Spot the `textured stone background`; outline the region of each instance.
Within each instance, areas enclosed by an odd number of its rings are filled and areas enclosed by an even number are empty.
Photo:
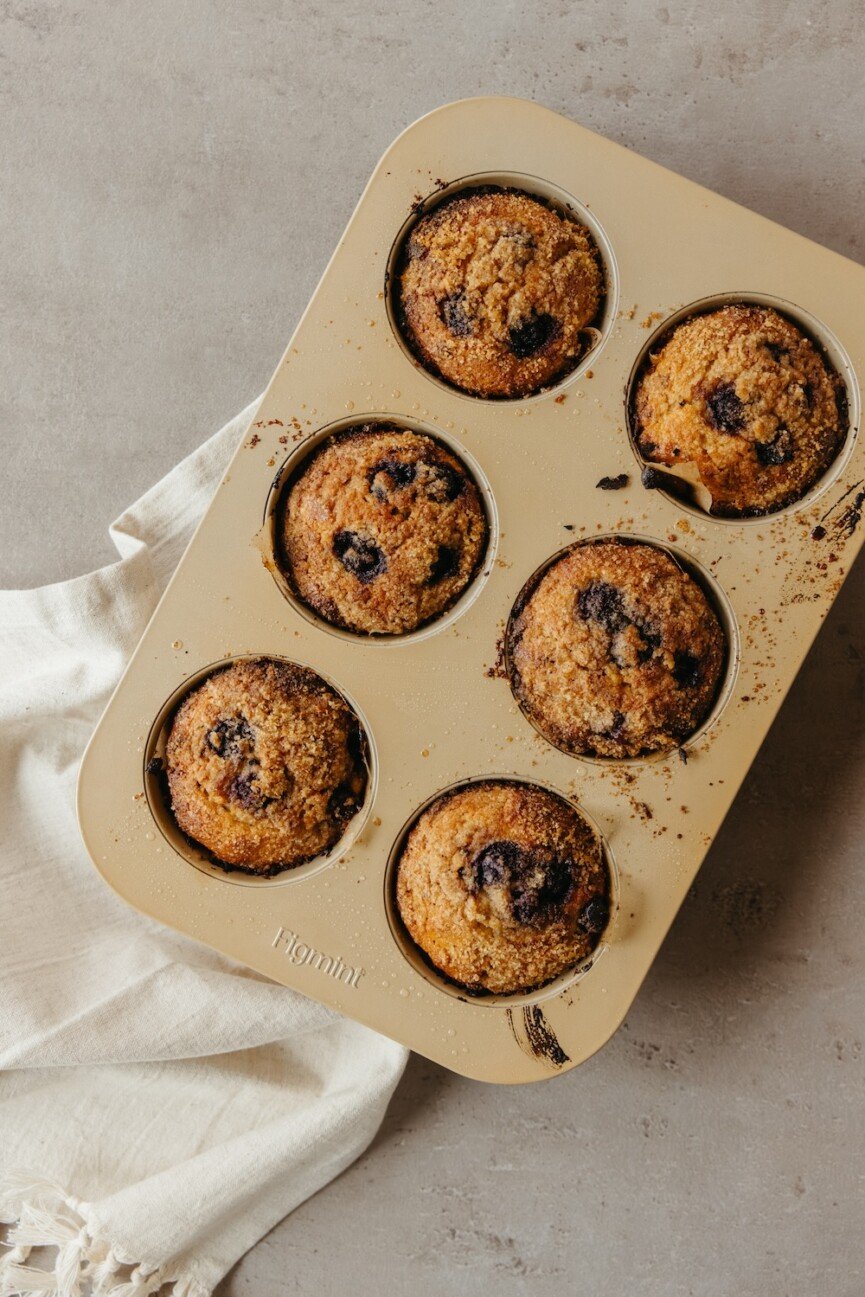
[[[106,525],[125,505],[264,386],[378,155],[408,121],[446,100],[490,91],[531,97],[850,256],[861,259],[865,37],[859,0],[806,0],[540,3],[470,0],[279,3],[275,0],[5,0],[0,29],[0,119],[2,126],[0,583],[29,585],[73,575],[112,558]],[[865,900],[862,648],[865,565],[850,578],[625,1025],[607,1048],[582,1068],[544,1086],[498,1090],[467,1082],[415,1057],[370,1154],[260,1243],[220,1288],[221,1297],[276,1297],[286,1293],[547,1294],[736,1297],[861,1297],[865,1078],[861,917]]]

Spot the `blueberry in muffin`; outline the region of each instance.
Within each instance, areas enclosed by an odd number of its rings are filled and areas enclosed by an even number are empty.
[[[397,864],[395,894],[398,911],[408,935],[430,963],[447,978],[475,994],[510,994],[535,989],[586,960],[597,946],[610,918],[611,894],[609,870],[598,838],[583,816],[565,799],[534,784],[492,779],[469,784],[441,795],[419,815],[407,836]]]
[[[506,634],[506,653],[511,690],[525,714],[549,741],[569,754],[627,759],[677,748],[698,728],[714,703],[725,664],[726,640],[718,618],[702,587],[663,550],[650,544],[613,540],[578,543],[564,551],[523,589],[514,606]]]
[[[487,187],[464,191],[436,206],[414,226],[406,243],[398,279],[398,305],[406,338],[419,359],[431,370],[465,392],[495,399],[527,396],[554,382],[574,367],[586,348],[585,330],[597,320],[604,295],[604,278],[599,254],[589,231],[575,218],[526,193],[510,189]]]
[[[386,425],[366,425],[333,435],[306,461],[288,486],[278,526],[281,565],[296,596],[331,624],[357,633],[397,635],[411,632],[441,615],[456,602],[476,574],[484,556],[489,530],[478,486],[462,462],[440,442],[425,434]]]
[[[206,849],[219,865],[269,876],[294,867],[332,849],[364,801],[367,783],[366,738],[358,719],[343,697],[311,669],[274,659],[241,660],[211,674],[188,694],[174,717],[167,740],[164,767],[173,815],[183,833]]]
[[[686,319],[661,344],[637,380],[632,412],[637,448],[645,460],[672,466],[692,463],[712,499],[711,512],[720,516],[757,516],[772,513],[800,499],[825,472],[841,448],[847,429],[845,393],[841,380],[809,337],[792,320],[765,306],[741,304],[728,306]]]

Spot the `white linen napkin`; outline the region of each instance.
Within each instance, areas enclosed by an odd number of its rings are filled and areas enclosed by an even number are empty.
[[[96,876],[79,838],[74,809],[76,772],[85,743],[255,408],[253,404],[124,513],[110,530],[121,560],[90,575],[37,590],[0,592],[0,1204],[0,1220],[9,1226],[0,1256],[0,1294],[43,1293],[62,1296],[143,1297],[170,1283],[175,1297],[205,1297],[239,1257],[288,1212],[345,1168],[371,1141],[406,1062],[405,1049],[133,912]],[[46,1245],[57,1249],[41,1264],[29,1252]]]

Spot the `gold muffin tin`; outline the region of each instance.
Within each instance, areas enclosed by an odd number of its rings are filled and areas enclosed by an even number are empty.
[[[130,905],[470,1077],[510,1084],[547,1078],[580,1063],[606,1042],[623,1019],[772,720],[861,544],[865,448],[858,439],[859,391],[855,374],[865,371],[865,270],[528,101],[482,97],[443,107],[407,129],[381,159],[245,436],[87,749],[79,781],[79,817],[84,840],[100,874]],[[679,752],[659,759],[625,762],[576,759],[549,746],[522,715],[502,674],[501,642],[511,607],[527,579],[565,545],[604,534],[639,536],[664,546],[711,585],[728,632],[730,655],[723,691],[709,721]],[[483,777],[525,778],[576,801],[597,827],[616,866],[616,914],[591,965],[531,995],[474,999],[443,983],[404,941],[389,891],[397,844],[419,809],[446,787]],[[847,387],[851,433],[837,462],[803,502],[765,519],[721,520],[642,484],[625,417],[629,384],[653,337],[696,305],[739,300],[770,302],[804,325],[829,355]],[[590,225],[606,264],[609,291],[592,349],[562,383],[528,400],[493,401],[465,396],[421,369],[395,331],[388,273],[410,220],[445,192],[490,181],[512,185],[571,206]],[[373,640],[333,630],[292,599],[273,563],[272,520],[278,485],[314,443],[334,428],[376,419],[394,420],[438,436],[466,459],[483,490],[491,525],[490,553],[476,581],[447,616],[409,636]],[[367,803],[331,856],[267,880],[220,871],[178,833],[148,763],[160,749],[176,701],[216,663],[267,654],[310,666],[334,684],[355,707],[371,739]],[[598,480],[625,472],[630,480],[622,491],[599,491]]]

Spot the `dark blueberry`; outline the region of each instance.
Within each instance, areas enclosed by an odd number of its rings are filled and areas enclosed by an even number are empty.
[[[524,891],[516,888],[512,893],[511,908],[514,917],[521,923],[528,924],[539,917],[541,910],[538,893],[532,890]]]
[[[785,358],[790,355],[789,348],[777,342],[769,341],[765,341],[764,346],[771,355],[773,360],[777,363],[784,357]]]
[[[364,584],[368,584],[387,570],[387,559],[382,549],[371,540],[364,538],[349,530],[340,530],[334,535],[332,543],[333,553],[348,571]]]
[[[458,498],[464,489],[465,483],[461,474],[452,466],[446,463],[434,463],[429,465],[429,474],[426,486],[427,495],[436,503],[452,502]]]
[[[519,922],[532,923],[566,900],[572,886],[572,869],[569,862],[562,861],[522,847],[510,840],[500,840],[492,843],[482,849],[471,863],[467,879],[470,889],[475,892],[488,887],[502,886],[509,888],[512,913]]]
[[[354,817],[360,807],[360,798],[353,788],[348,784],[343,783],[337,786],[330,795],[328,802],[329,814],[339,823],[346,823]]]
[[[675,650],[674,657],[673,677],[680,687],[694,687],[700,682],[700,666],[698,658],[689,652],[682,650]]]
[[[439,313],[443,322],[451,333],[457,337],[468,337],[472,335],[473,331],[472,323],[465,311],[465,293],[461,291],[445,298],[439,305]]]
[[[661,635],[646,625],[638,625],[638,630],[642,643],[638,650],[638,661],[641,663],[648,661],[661,646],[662,639]]]
[[[778,430],[770,443],[754,442],[754,448],[759,462],[765,467],[783,465],[792,459],[794,452],[793,441],[788,429],[782,426]]]
[[[649,489],[661,489],[667,486],[671,479],[670,475],[656,468],[649,466],[645,466],[641,472],[641,482],[644,488]]]
[[[157,756],[146,762],[145,771],[148,775],[154,775],[162,773],[164,766],[163,759]]]
[[[630,619],[625,612],[623,595],[620,590],[604,581],[594,581],[584,590],[579,592],[577,599],[577,612],[583,620],[597,622],[612,634],[622,630],[630,623]]]
[[[262,810],[274,800],[265,796],[257,785],[254,772],[237,776],[230,782],[228,790],[229,796],[246,809],[253,810]]]
[[[216,754],[224,759],[234,758],[241,754],[241,743],[250,743],[253,739],[252,730],[244,717],[240,716],[221,720],[207,733],[206,740],[208,745]]]
[[[740,432],[745,424],[744,405],[736,393],[732,383],[721,383],[706,397],[706,403],[711,420],[715,427],[721,431],[732,434]]]
[[[525,359],[537,353],[559,332],[560,326],[553,316],[546,313],[537,314],[533,312],[529,317],[509,330],[510,347],[517,359]]]
[[[437,555],[432,565],[426,584],[429,586],[433,586],[457,573],[459,567],[460,551],[456,548],[439,544]]]
[[[379,500],[386,500],[391,490],[400,490],[410,485],[415,479],[417,472],[417,465],[411,462],[406,463],[391,458],[387,458],[377,462],[368,470],[367,477],[372,494]],[[386,476],[390,480],[389,484],[381,478]]]
[[[570,863],[555,859],[544,863],[527,852],[521,862],[522,868],[517,870],[512,879],[512,892],[511,907],[514,917],[520,922],[528,924],[546,916],[549,911],[560,905],[566,900],[572,885],[572,875]],[[539,871],[543,874],[539,885],[535,877]]]
[[[509,840],[498,840],[487,845],[476,855],[471,863],[471,871],[468,883],[474,891],[482,888],[502,884],[508,881],[522,854],[522,849],[515,843]]]
[[[813,539],[818,540],[824,539],[827,533],[826,528],[819,524],[813,528],[810,534]]]
[[[580,927],[589,933],[598,934],[603,931],[609,921],[609,903],[606,897],[602,895],[597,895],[590,900],[581,911],[578,921]]]
[[[541,907],[547,908],[559,905],[565,901],[571,890],[573,878],[571,862],[554,859],[547,864],[544,873],[544,880],[538,891],[539,900]]]
[[[613,720],[610,726],[605,732],[606,736],[618,741],[624,736],[626,718],[621,711],[615,710],[613,716]]]
[[[601,478],[596,484],[596,488],[606,491],[612,491],[619,490],[627,486],[629,479],[627,473],[623,473],[615,476],[606,476]]]

